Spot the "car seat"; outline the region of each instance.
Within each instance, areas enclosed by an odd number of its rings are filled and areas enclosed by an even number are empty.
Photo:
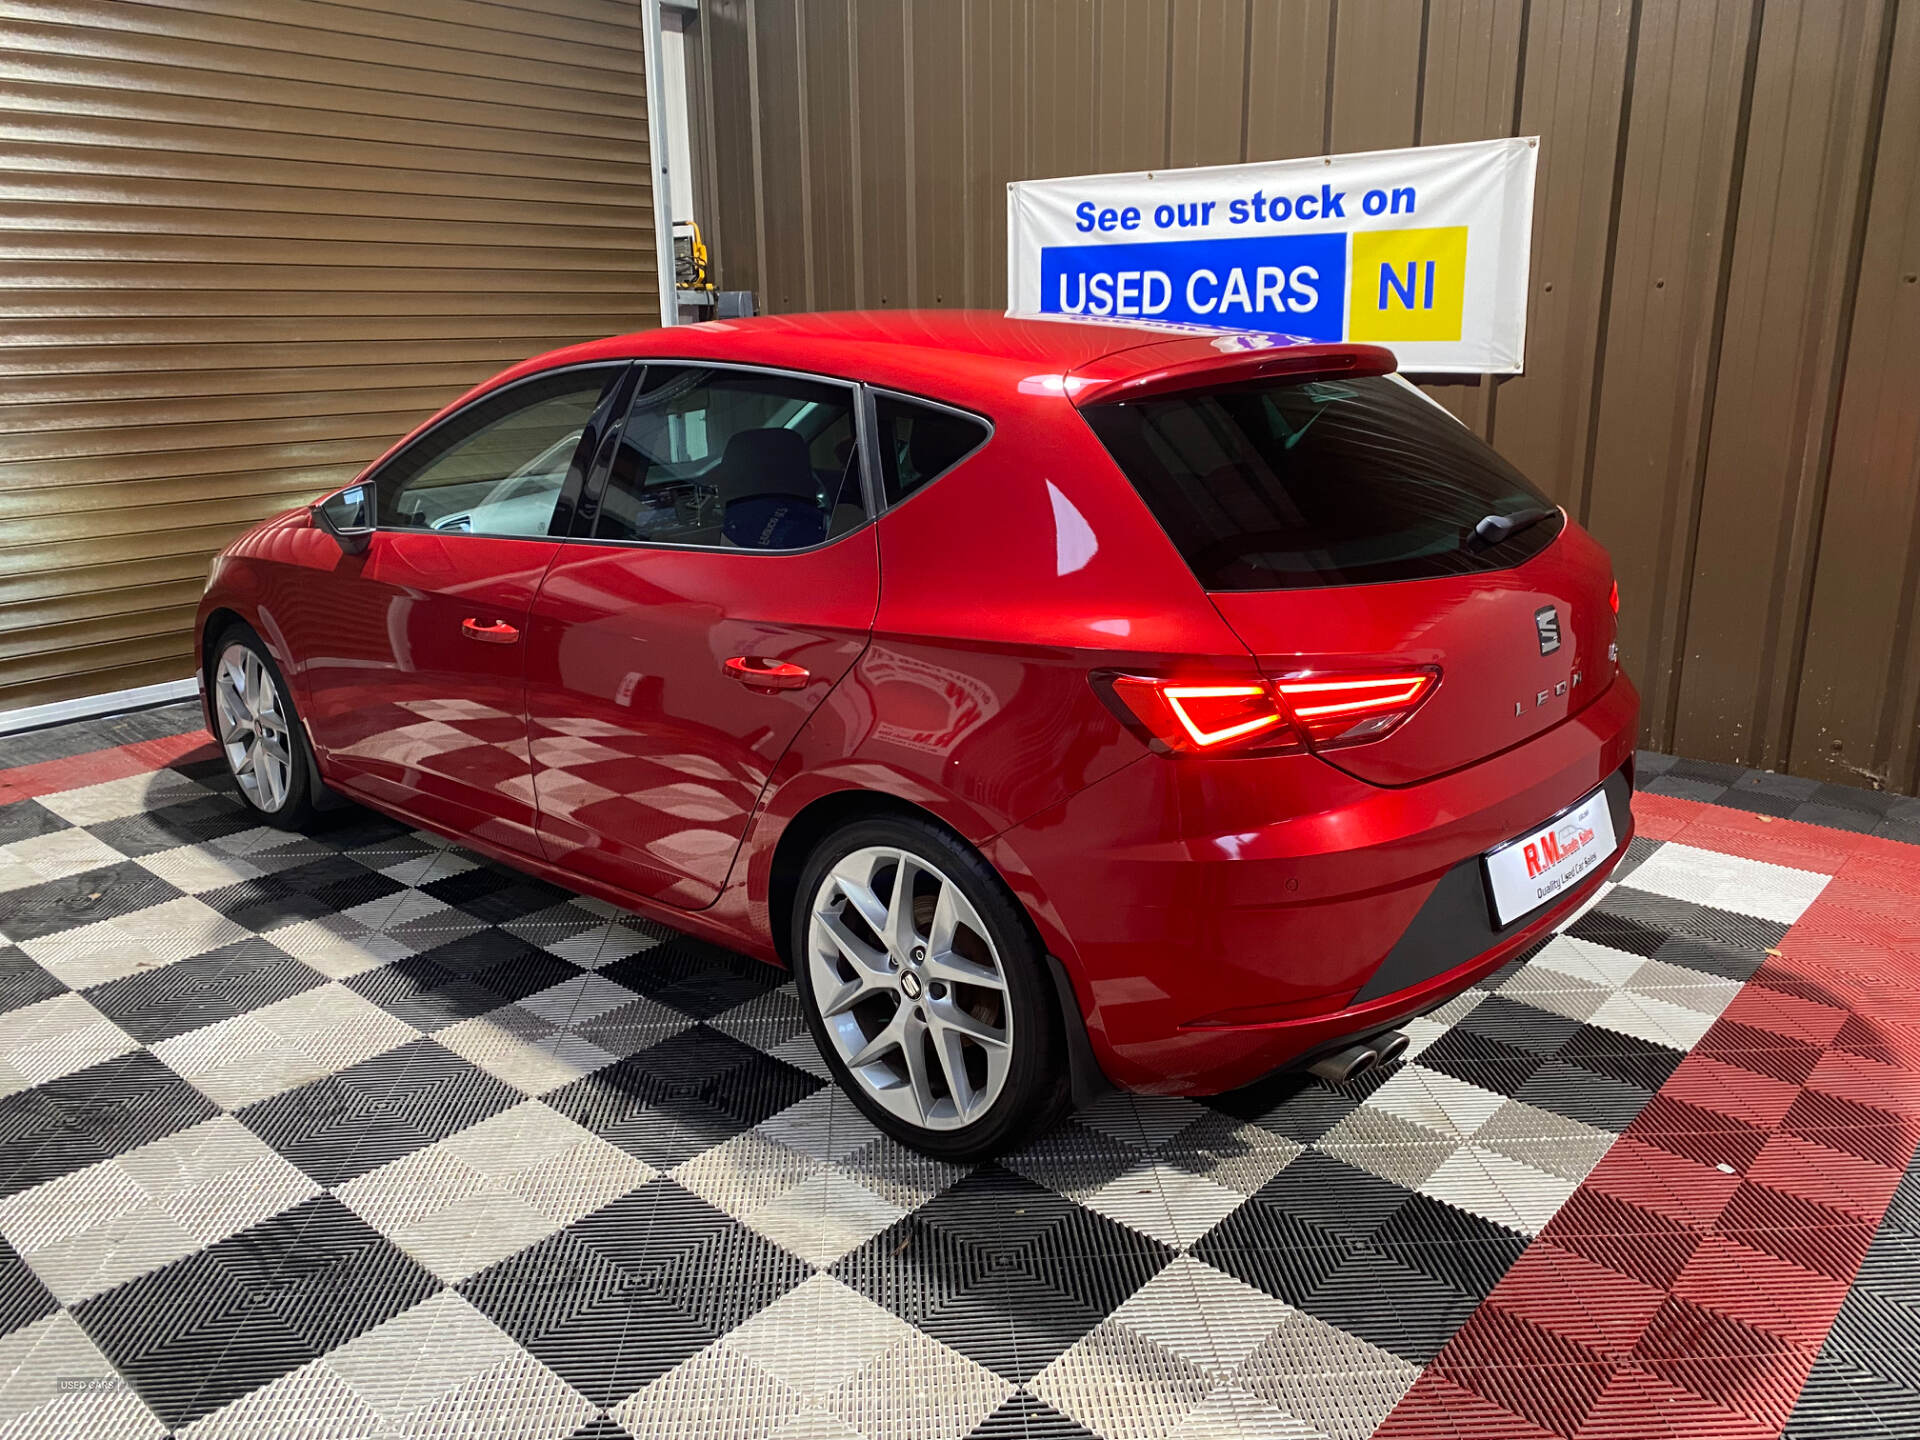
[[[795,431],[778,428],[743,430],[730,437],[712,479],[723,503],[722,533],[728,542],[744,549],[798,549],[821,543],[827,535],[827,516],[823,510],[806,440]]]

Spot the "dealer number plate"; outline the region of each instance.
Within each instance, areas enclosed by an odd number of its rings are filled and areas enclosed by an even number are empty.
[[[1484,858],[1497,924],[1502,927],[1553,899],[1593,872],[1615,850],[1616,840],[1605,792],[1597,791],[1541,828],[1487,852]]]

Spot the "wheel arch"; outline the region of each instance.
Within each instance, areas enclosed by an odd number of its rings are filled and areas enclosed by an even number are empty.
[[[766,895],[768,926],[778,956],[790,969],[796,964],[791,945],[794,908],[799,902],[799,879],[808,859],[820,841],[846,824],[873,817],[894,816],[919,820],[937,827],[976,853],[1004,888],[1044,957],[1067,1058],[1073,1103],[1084,1104],[1111,1087],[1091,1047],[1081,995],[1061,946],[1040,922],[1023,876],[1006,874],[1006,847],[995,843],[979,844],[935,811],[889,792],[850,787],[817,796],[801,806],[783,828],[770,855]]]
[[[215,649],[217,640],[231,625],[248,623],[240,613],[223,604],[215,606],[203,616],[197,636],[198,658],[197,672],[200,683],[200,696],[203,719],[210,734],[218,735],[214,712],[212,668],[216,660]]]
[[[215,647],[221,635],[236,625],[245,629],[263,644],[280,673],[281,684],[290,691],[287,698],[307,739],[303,749],[314,805],[321,810],[338,809],[343,802],[327,783],[304,718],[304,696],[293,690],[295,684],[284,646],[275,627],[267,625],[223,602],[208,608],[195,635],[199,649],[198,670],[203,718],[208,732],[218,741],[220,737],[214,710],[212,665],[216,662]]]
[[[784,824],[769,856],[766,897],[769,932],[781,961],[792,969],[791,932],[801,873],[817,845],[834,831],[859,820],[889,816],[918,820],[936,826],[986,859],[982,849],[939,814],[900,796],[882,791],[851,787],[820,794],[802,805]]]

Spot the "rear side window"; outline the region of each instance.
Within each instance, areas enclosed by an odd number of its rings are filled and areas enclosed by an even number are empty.
[[[875,399],[885,503],[890,506],[959,463],[988,439],[991,432],[984,420],[959,412],[884,393]]]
[[[1506,568],[1544,549],[1564,523],[1558,511],[1507,461],[1406,383],[1385,376],[1297,383],[1271,382],[1091,407],[1082,413],[1207,590],[1261,590],[1395,581]]]

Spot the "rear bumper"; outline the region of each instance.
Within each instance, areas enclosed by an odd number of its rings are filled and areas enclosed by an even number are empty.
[[[1351,1036],[1373,1033],[1445,1002],[1549,931],[1599,887],[1632,836],[1625,781],[1636,734],[1639,697],[1622,676],[1581,713],[1524,745],[1447,776],[1400,789],[1371,786],[1306,755],[1227,761],[1148,757],[997,838],[989,854],[1021,895],[1072,978],[1094,1055],[1110,1080],[1129,1088],[1156,1093],[1216,1093],[1251,1081]],[[1557,813],[1617,774],[1616,855],[1568,896],[1498,932],[1482,909],[1475,932],[1459,902],[1478,885],[1478,856]]]

